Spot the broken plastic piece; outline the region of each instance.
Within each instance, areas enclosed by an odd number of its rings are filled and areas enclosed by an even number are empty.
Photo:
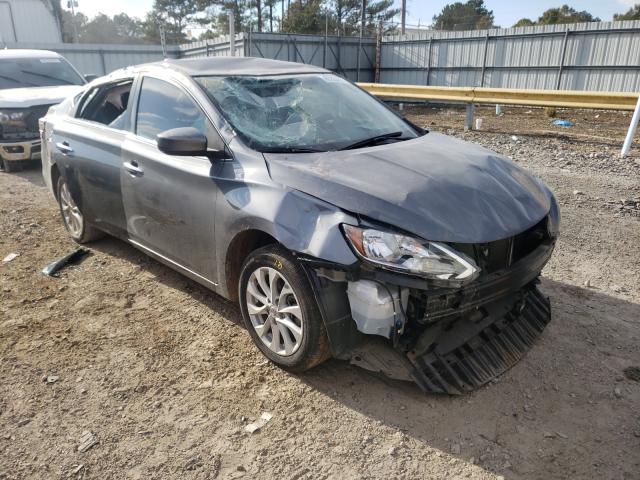
[[[11,261],[20,256],[20,254],[18,253],[13,253],[15,252],[11,253],[10,253],[3,258],[2,262],[5,263],[11,262]]]
[[[49,276],[57,276],[56,273],[66,266],[77,262],[86,255],[90,253],[89,250],[81,247],[69,254],[47,265],[42,271],[43,274]]]
[[[97,436],[93,433],[91,431],[85,430],[82,434],[80,438],[80,443],[77,449],[79,452],[84,453],[95,445],[99,443]]]
[[[245,426],[244,430],[249,433],[254,433],[259,430],[263,427],[272,419],[273,415],[268,412],[263,412],[260,418],[253,422]]]

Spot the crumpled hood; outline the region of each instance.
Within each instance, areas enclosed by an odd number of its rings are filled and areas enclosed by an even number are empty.
[[[428,240],[465,243],[481,243],[510,237],[525,230],[539,222],[550,210],[553,195],[541,182],[505,158],[481,146],[436,133],[429,133],[416,139],[369,148],[334,152],[299,154],[265,154],[271,177],[275,181],[313,196],[346,210],[405,230]]]
[[[77,93],[84,87],[73,85],[63,85],[61,86],[35,87],[4,89],[0,89],[0,108],[26,108],[41,105],[51,105],[59,103],[69,96]]]

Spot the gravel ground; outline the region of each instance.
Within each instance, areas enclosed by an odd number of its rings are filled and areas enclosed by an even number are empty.
[[[640,161],[636,153],[625,161],[617,157],[629,117],[618,113],[559,112],[577,123],[572,129],[555,129],[541,110],[511,109],[502,118],[480,108],[478,115],[485,118],[482,132],[462,133],[462,110],[406,109],[408,116],[426,127],[460,136],[505,154],[546,181],[557,195],[563,215],[562,235],[553,258],[543,273],[542,289],[551,297],[554,319],[535,346],[522,361],[495,382],[474,393],[458,397],[425,395],[411,384],[387,381],[343,362],[330,361],[301,376],[290,375],[265,362],[241,326],[238,308],[120,241],[108,238],[90,245],[91,255],[53,279],[39,274],[45,264],[75,248],[64,231],[58,212],[35,169],[12,175],[0,173],[0,259],[13,252],[21,255],[0,265],[0,478],[268,478],[301,479],[431,478],[512,479],[583,478],[640,479],[640,386],[636,367],[640,367]],[[255,434],[244,430],[266,411],[273,418]]]

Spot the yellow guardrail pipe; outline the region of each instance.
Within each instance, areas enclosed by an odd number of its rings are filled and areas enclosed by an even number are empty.
[[[360,83],[358,85],[374,95],[384,98],[409,101],[424,100],[468,103],[481,104],[490,104],[558,107],[588,109],[634,110],[638,99],[638,93],[633,93],[539,90],[491,88],[469,87],[449,87]]]
[[[640,97],[638,93],[577,91],[559,90],[536,90],[474,87],[449,87],[387,84],[367,83],[358,83],[359,86],[374,95],[387,100],[406,101],[431,101],[447,103],[467,103],[467,116],[465,122],[465,129],[472,129],[474,106],[478,104],[487,104],[586,109],[622,110],[635,111],[621,152],[623,157],[628,154],[634,137],[637,125],[640,120]]]

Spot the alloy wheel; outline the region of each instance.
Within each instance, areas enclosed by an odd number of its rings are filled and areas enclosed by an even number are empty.
[[[60,203],[64,221],[67,228],[73,237],[78,238],[82,235],[83,227],[83,216],[71,195],[66,182],[64,182],[61,187],[60,192]]]
[[[303,320],[300,305],[295,293],[284,276],[274,268],[266,267],[261,267],[254,270],[248,281],[246,293],[246,300],[248,312],[252,325],[261,341],[273,352],[282,356],[289,356],[294,354],[300,347],[303,337]]]

